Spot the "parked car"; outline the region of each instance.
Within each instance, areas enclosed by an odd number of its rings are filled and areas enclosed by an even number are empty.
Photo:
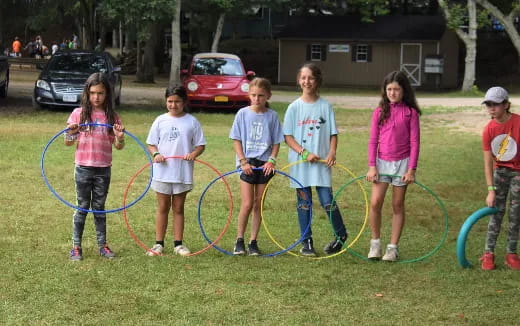
[[[0,97],[4,99],[7,95],[9,82],[9,67],[8,58],[4,56],[0,56]]]
[[[122,82],[120,73],[121,69],[120,66],[116,65],[115,58],[107,52],[99,52],[83,50],[66,50],[55,53],[43,68],[39,76],[35,83],[33,95],[33,106],[36,108],[43,107],[70,107],[72,108],[80,106],[82,92],[87,78],[93,73],[98,72],[102,72],[107,74],[114,93],[114,100],[116,105],[120,105],[121,95],[121,88]]]
[[[193,57],[189,68],[181,71],[181,76],[188,93],[188,105],[190,109],[213,108],[222,108],[237,109],[249,105],[249,99],[248,95],[249,87],[249,82],[255,74],[253,71],[246,72],[240,59],[237,55],[222,53],[199,53]]]

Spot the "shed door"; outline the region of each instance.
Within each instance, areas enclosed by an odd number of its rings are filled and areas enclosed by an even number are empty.
[[[406,74],[412,86],[421,86],[421,69],[422,47],[422,43],[401,43],[401,51],[400,70]]]

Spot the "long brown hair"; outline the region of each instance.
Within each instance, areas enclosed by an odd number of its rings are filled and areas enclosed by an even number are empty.
[[[417,103],[414,91],[408,79],[404,73],[400,71],[394,71],[385,76],[382,84],[381,95],[381,99],[379,105],[381,108],[381,114],[379,120],[379,124],[382,125],[389,118],[390,114],[390,101],[387,96],[386,92],[386,88],[388,84],[395,82],[402,88],[403,94],[402,101],[410,108],[417,111],[419,115],[422,113]]]
[[[113,108],[113,91],[106,74],[98,72],[90,75],[85,84],[82,95],[81,102],[82,111],[80,117],[80,123],[83,124],[88,123],[92,123],[91,118],[92,113],[93,109],[90,100],[90,89],[92,86],[103,85],[105,89],[106,95],[104,103],[103,103],[105,115],[107,120],[107,124],[114,125],[117,115]],[[113,134],[113,130],[109,128],[109,133]]]

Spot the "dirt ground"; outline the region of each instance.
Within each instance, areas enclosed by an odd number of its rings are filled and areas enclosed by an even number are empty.
[[[489,117],[484,109],[480,107],[480,99],[464,97],[456,98],[418,97],[420,107],[428,107],[433,106],[440,107],[461,108],[455,112],[450,112],[428,115],[421,118],[437,124],[448,125],[456,130],[480,134],[485,124],[489,121]],[[23,113],[32,111],[31,98],[32,91],[38,72],[30,70],[18,70],[12,69],[7,99],[0,99],[0,114],[7,113]],[[122,91],[122,104],[146,104],[156,101],[164,96],[165,81],[160,81],[152,86],[146,86],[133,84],[130,80],[124,80]],[[326,97],[334,106],[346,109],[361,108],[372,109],[376,107],[379,100],[378,96],[364,96],[336,95]],[[276,102],[290,102],[294,99],[294,95],[288,95],[281,93],[274,92],[271,101]],[[513,104],[520,104],[520,98],[510,98]]]

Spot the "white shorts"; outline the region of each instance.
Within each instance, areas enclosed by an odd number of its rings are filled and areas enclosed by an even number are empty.
[[[168,195],[174,195],[190,191],[194,188],[192,184],[172,183],[165,182],[153,180],[150,187],[156,192]]]
[[[408,170],[408,166],[409,158],[397,161],[387,161],[377,158],[376,165],[379,176],[379,182],[389,183],[395,186],[406,186],[407,184],[402,181],[402,176],[404,176]],[[393,177],[387,175],[397,176]]]

